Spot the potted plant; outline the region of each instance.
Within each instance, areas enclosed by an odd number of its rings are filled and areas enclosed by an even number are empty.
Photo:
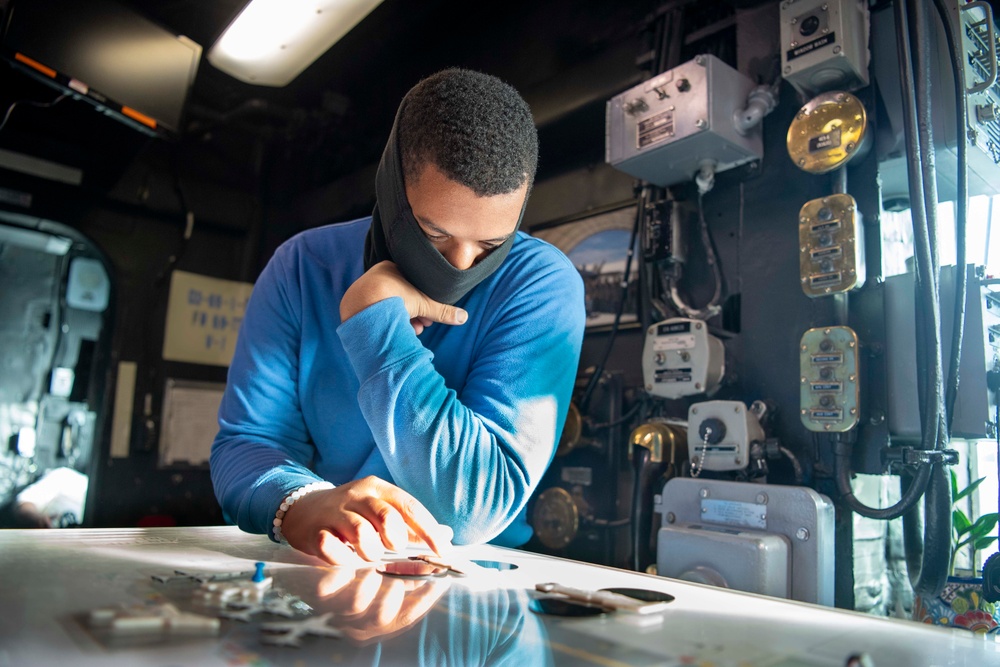
[[[992,534],[998,523],[998,513],[988,513],[971,520],[959,505],[976,490],[985,478],[978,479],[963,489],[959,490],[956,473],[952,469],[951,478],[953,502],[952,509],[953,534],[950,575],[942,592],[935,598],[915,598],[914,619],[931,624],[964,628],[974,632],[993,634],[1000,632],[1000,606],[983,598],[983,579],[980,572],[966,571],[960,576],[956,569],[956,558],[963,552],[969,556],[970,568],[974,568],[976,553],[991,546],[998,538]]]

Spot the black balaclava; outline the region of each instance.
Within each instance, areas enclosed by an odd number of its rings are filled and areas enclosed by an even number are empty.
[[[407,280],[415,287],[435,301],[453,305],[478,284],[491,275],[506,258],[514,242],[514,234],[475,265],[465,270],[460,270],[451,265],[426,237],[415,219],[406,197],[398,138],[398,130],[405,102],[405,97],[398,111],[376,173],[376,203],[371,227],[365,243],[365,271],[384,259],[393,261]],[[525,208],[523,204],[515,231],[520,225]]]

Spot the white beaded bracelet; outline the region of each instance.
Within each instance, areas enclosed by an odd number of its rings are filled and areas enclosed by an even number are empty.
[[[284,544],[288,543],[281,531],[281,526],[283,522],[283,518],[290,507],[296,502],[306,495],[315,491],[331,489],[335,488],[332,483],[324,481],[319,481],[308,484],[297,489],[284,498],[275,514],[272,531],[275,541]]]

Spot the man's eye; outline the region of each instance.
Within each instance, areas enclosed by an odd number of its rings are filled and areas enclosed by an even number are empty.
[[[438,242],[446,240],[447,237],[444,235],[437,235],[424,232],[426,238],[433,242]]]
[[[501,243],[496,243],[492,244],[488,243],[486,243],[482,244],[482,246],[485,250],[490,251],[492,251],[498,248],[503,244]]]

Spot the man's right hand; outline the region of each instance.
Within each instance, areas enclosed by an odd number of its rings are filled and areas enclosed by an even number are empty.
[[[387,550],[401,552],[412,542],[422,542],[440,556],[451,545],[452,529],[438,523],[427,509],[412,496],[398,487],[372,475],[328,490],[312,492],[297,500],[286,512],[281,525],[282,534],[292,547],[335,565],[358,565],[365,561],[379,561]]]
[[[396,296],[402,299],[415,331],[418,335],[434,321],[452,325],[463,325],[468,319],[468,313],[460,308],[434,301],[407,281],[393,262],[385,260],[373,266],[354,282],[345,293],[340,304],[341,321],[345,322],[360,311],[377,302]]]

